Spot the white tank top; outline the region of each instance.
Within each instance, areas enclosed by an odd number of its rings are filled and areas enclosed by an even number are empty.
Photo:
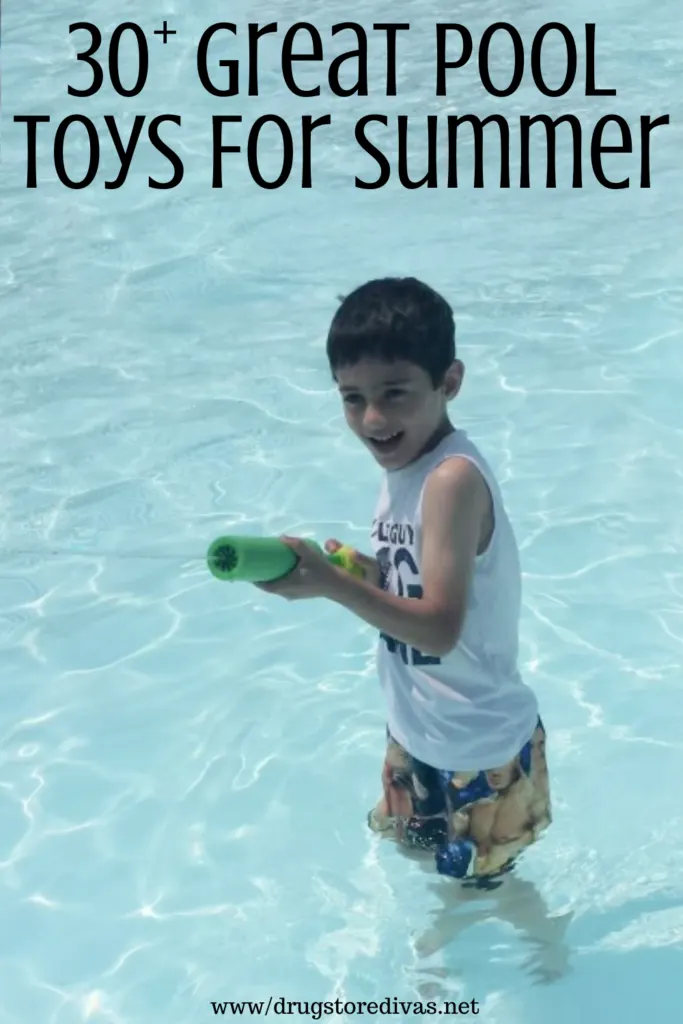
[[[421,598],[422,498],[428,475],[444,460],[457,456],[473,462],[485,479],[493,500],[494,530],[486,551],[477,557],[462,631],[456,648],[443,658],[429,657],[380,633],[377,660],[379,678],[387,700],[387,724],[393,737],[413,756],[435,768],[453,771],[477,771],[500,767],[517,755],[534,731],[538,715],[537,700],[532,690],[523,682],[518,667],[518,634],[521,605],[521,573],[518,549],[497,482],[484,459],[463,431],[454,431],[434,449],[404,469],[385,474],[373,522],[372,544],[383,571],[383,588],[398,596]]]

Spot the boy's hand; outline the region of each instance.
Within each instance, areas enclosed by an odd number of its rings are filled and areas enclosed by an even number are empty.
[[[298,563],[294,569],[283,578],[267,583],[254,584],[262,591],[291,600],[329,597],[335,593],[338,583],[340,570],[326,559],[322,553],[314,549],[303,540],[282,535],[279,539],[292,549],[298,558]]]
[[[379,587],[380,583],[380,568],[377,559],[362,554],[357,549],[353,549],[355,560],[365,573],[365,579],[374,586]],[[335,539],[328,539],[325,544],[325,550],[331,554],[337,551],[343,546],[341,542]]]

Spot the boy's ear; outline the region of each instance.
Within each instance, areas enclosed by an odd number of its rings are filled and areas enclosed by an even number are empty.
[[[456,397],[460,390],[463,381],[465,370],[464,365],[460,360],[456,359],[446,372],[444,379],[444,387],[447,400],[451,400]]]

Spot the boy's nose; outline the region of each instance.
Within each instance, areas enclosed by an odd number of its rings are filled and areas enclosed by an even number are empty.
[[[386,427],[387,421],[381,412],[372,406],[368,404],[363,417],[363,429],[368,433],[373,431],[382,430]]]

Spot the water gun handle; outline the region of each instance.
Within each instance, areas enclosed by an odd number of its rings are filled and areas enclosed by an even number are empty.
[[[326,553],[326,557],[334,564],[342,568],[351,574],[359,578],[365,578],[366,572],[356,559],[354,549],[347,545],[342,545],[334,553]]]
[[[287,575],[295,568],[298,558],[291,548],[279,539],[238,536],[222,536],[213,541],[207,553],[207,564],[212,575],[221,581],[261,583],[271,582]],[[343,546],[333,553],[324,555],[330,562],[361,578],[365,576],[365,572],[355,559],[353,549],[348,546]],[[316,541],[307,541],[315,550],[322,551]]]

